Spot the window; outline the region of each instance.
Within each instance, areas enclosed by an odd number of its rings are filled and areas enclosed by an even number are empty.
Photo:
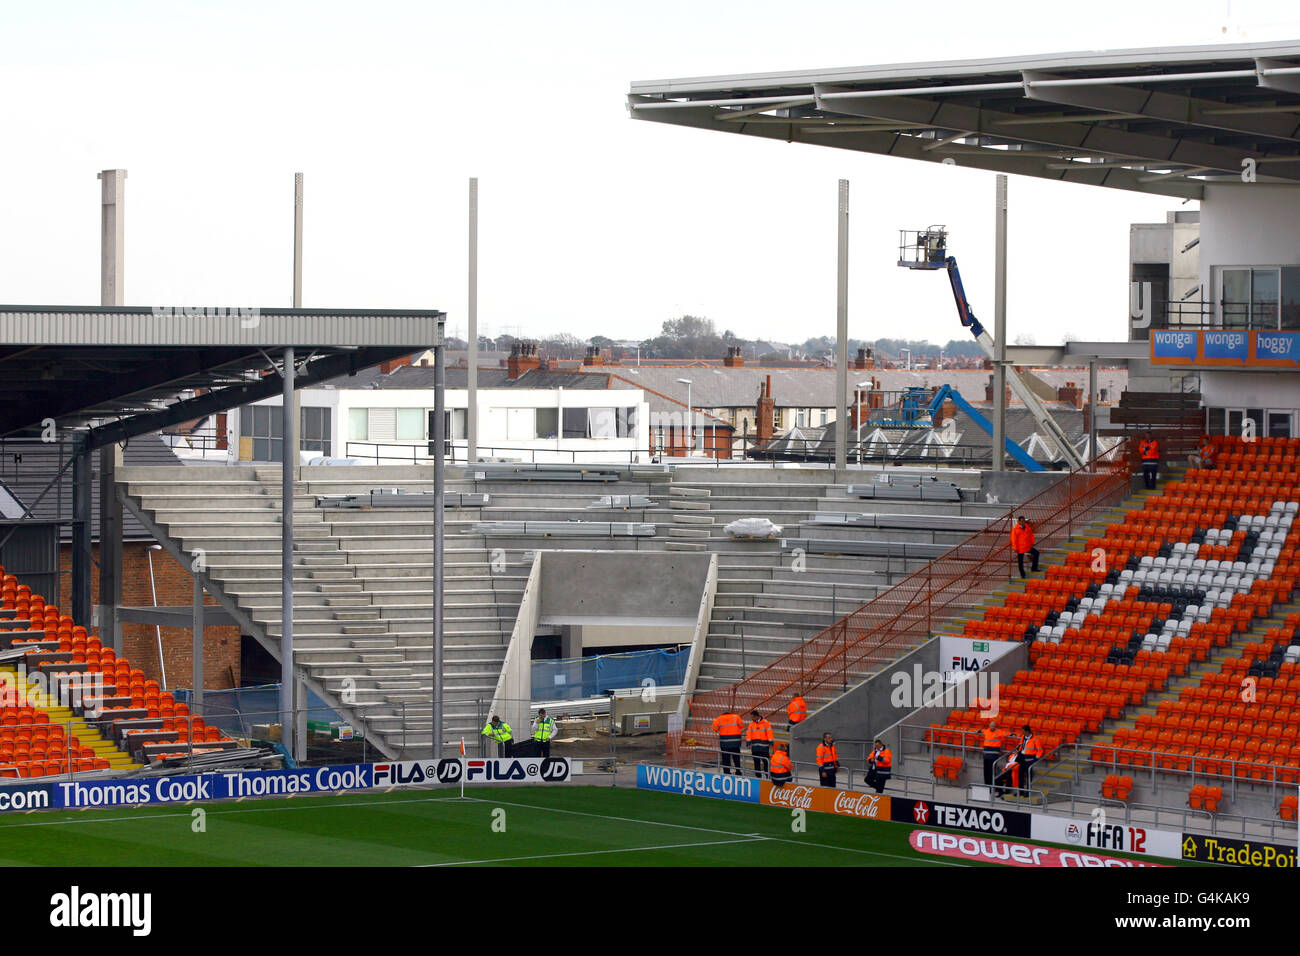
[[[807,418],[805,410],[799,409],[796,415],[796,426],[803,429],[807,424]]]
[[[536,408],[507,408],[506,413],[506,440],[532,440],[536,438]]]
[[[536,412],[536,438],[541,439],[556,439],[559,435],[559,410],[555,408],[538,408]]]
[[[1292,437],[1295,411],[1283,409],[1263,409],[1259,408],[1241,409],[1207,407],[1206,430],[1208,434],[1237,436],[1241,436],[1246,419],[1253,420],[1256,435],[1272,437]]]
[[[1221,275],[1220,314],[1224,328],[1279,329],[1283,278],[1279,268],[1224,268]],[[1297,279],[1287,275],[1289,290],[1296,291]]]
[[[624,438],[629,437],[634,437],[636,433],[637,417],[637,408],[634,406],[617,409],[617,423],[618,437]]]
[[[303,406],[301,410],[301,416],[299,446],[301,452],[316,452],[327,457],[332,454],[331,423],[332,409],[324,407],[315,407]]]
[[[348,439],[358,441],[367,441],[369,436],[368,425],[368,410],[363,408],[350,408],[349,413],[349,420]]]
[[[283,460],[282,412],[278,406],[253,405],[240,408],[241,460],[274,462]],[[328,456],[332,454],[331,427],[331,409],[307,406],[301,409],[298,437],[299,450]]]
[[[397,432],[396,436],[398,440],[410,440],[417,441],[422,440],[426,437],[424,433],[424,417],[423,410],[419,408],[405,408],[397,410]]]
[[[594,407],[588,409],[588,436],[593,439],[608,439],[618,437],[617,420],[614,407]]]
[[[587,438],[587,408],[564,408],[562,417],[563,425],[563,438],[567,439],[574,438]]]

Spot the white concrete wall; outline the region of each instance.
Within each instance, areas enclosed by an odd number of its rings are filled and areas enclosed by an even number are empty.
[[[1201,206],[1200,276],[1203,299],[1217,303],[1220,297],[1219,268],[1225,266],[1300,266],[1300,186],[1253,183],[1234,184],[1207,184]],[[1259,167],[1265,173],[1267,165]]]
[[[531,687],[531,658],[533,639],[537,629],[541,606],[541,552],[536,552],[534,557],[500,675],[488,716],[499,715],[511,726],[515,741],[529,739]]]
[[[648,457],[649,407],[640,389],[597,390],[521,389],[478,389],[479,455],[542,462],[570,462],[621,463],[640,462]],[[636,421],[632,436],[598,439],[510,439],[507,432],[507,409],[514,408],[637,408]],[[304,389],[301,393],[304,406],[331,407],[332,457],[348,456],[350,411],[357,408],[420,409],[425,426],[435,401],[432,389]],[[427,458],[428,435],[419,439],[382,441],[383,448],[370,447],[363,441],[353,441],[352,456],[370,461],[378,453],[380,463],[409,463]],[[468,408],[467,389],[448,389],[444,395],[448,410]],[[239,432],[238,413],[232,414],[231,461],[237,453]],[[278,396],[256,404],[278,407],[281,400]],[[463,450],[468,442],[454,439],[452,447]]]
[[[1206,370],[1201,372],[1201,388],[1204,405],[1208,407],[1251,407],[1269,409],[1300,409],[1300,374],[1286,371],[1261,373]]]

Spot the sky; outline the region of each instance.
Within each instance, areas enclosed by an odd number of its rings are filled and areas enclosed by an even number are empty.
[[[850,180],[850,335],[855,338],[908,337],[942,342],[963,336],[943,276],[896,268],[897,230],[945,223],[976,315],[992,319],[994,174],[631,120],[625,98],[633,80],[1300,37],[1294,4],[1271,2],[964,3],[922,11],[914,4],[824,1],[815,5],[747,2],[397,2],[80,2],[3,0],[0,11],[0,127],[8,136],[0,161],[0,303],[69,305],[98,303],[99,170],[127,169],[125,304],[285,307],[291,302],[293,176],[304,173],[304,306],[327,308],[435,308],[448,312],[448,334],[465,335],[468,179],[480,181],[479,318],[481,334],[652,337],[666,319],[692,313],[744,338],[795,342],[835,332],[836,181]],[[1009,186],[1008,337],[1040,344],[1125,337],[1129,222],[1161,222],[1180,200],[1011,176]]]

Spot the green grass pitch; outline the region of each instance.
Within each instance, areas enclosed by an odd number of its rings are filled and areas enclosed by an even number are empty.
[[[18,814],[0,817],[0,866],[467,866],[955,866],[978,865],[914,852],[907,841],[912,826],[807,812],[805,833],[792,832],[792,813],[783,809],[620,788],[572,786],[471,788],[463,800],[455,790],[414,791],[204,804],[196,818],[196,804]]]

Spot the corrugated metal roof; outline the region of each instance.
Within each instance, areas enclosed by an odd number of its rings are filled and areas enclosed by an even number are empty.
[[[423,350],[440,344],[440,320],[445,314],[436,311],[322,310],[210,307],[113,307],[0,306],[0,343],[9,345],[112,346],[255,346],[275,348],[290,344],[297,346],[403,346]]]
[[[477,386],[484,389],[551,389],[558,388],[591,390],[609,388],[609,374],[589,374],[573,371],[546,371],[538,369],[531,370],[514,380],[509,379],[506,369],[479,368]],[[341,389],[433,389],[435,368],[423,366],[402,366],[387,374],[380,373],[378,369],[369,369],[354,376],[336,378],[318,387]],[[465,389],[468,384],[468,370],[464,368],[446,368],[445,383],[447,389]]]

